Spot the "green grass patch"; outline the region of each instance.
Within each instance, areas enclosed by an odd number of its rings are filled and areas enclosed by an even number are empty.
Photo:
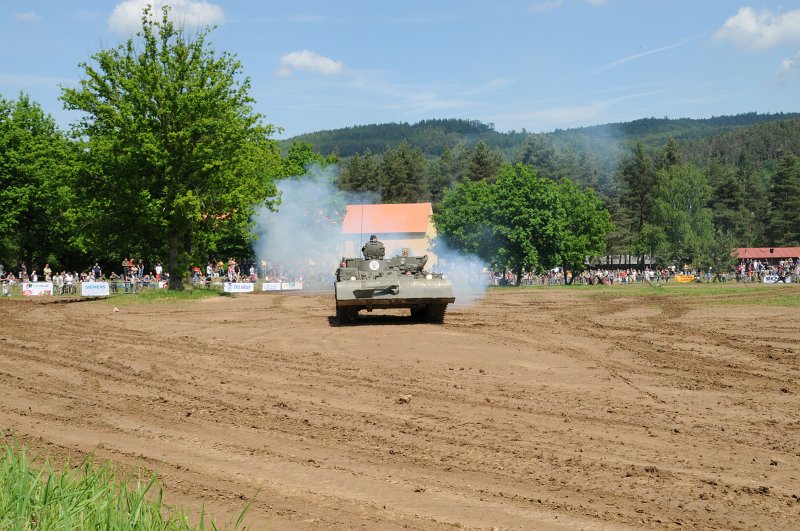
[[[800,283],[771,285],[732,282],[724,283],[689,283],[685,284],[672,282],[656,284],[654,283],[641,282],[628,285],[582,285],[568,286],[564,285],[546,286],[495,287],[491,290],[503,290],[514,289],[530,291],[542,290],[567,291],[599,299],[609,299],[630,298],[639,299],[662,298],[684,300],[706,305],[726,304],[737,305],[761,305],[785,307],[800,307]]]
[[[151,289],[133,294],[113,294],[111,297],[104,300],[117,306],[126,306],[136,304],[165,303],[173,303],[211,298],[224,296],[227,297],[231,295],[223,292],[221,286],[219,288],[215,287],[209,288],[188,288],[183,291],[173,291],[165,289]]]
[[[0,458],[0,530],[80,530],[84,529],[105,530],[192,530],[218,529],[216,525],[202,510],[194,525],[182,510],[164,505],[162,488],[158,485],[157,476],[137,468],[123,476],[109,462],[99,467],[93,463],[91,455],[75,468],[65,464],[60,471],[54,470],[47,461],[38,466],[29,459],[26,449],[17,443],[5,441],[3,454]],[[250,507],[249,503],[229,528],[241,529],[246,512]]]

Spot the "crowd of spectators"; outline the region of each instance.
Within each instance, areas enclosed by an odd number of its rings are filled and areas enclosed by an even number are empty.
[[[703,271],[685,265],[681,268],[674,266],[663,268],[655,268],[647,267],[642,270],[635,268],[608,269],[596,268],[584,270],[573,281],[571,272],[567,271],[565,278],[564,270],[557,268],[540,274],[528,273],[522,277],[520,285],[560,285],[568,283],[587,285],[609,285],[616,284],[626,285],[644,282],[656,283],[669,282],[677,276],[692,277],[698,282],[761,282],[768,278],[775,282],[800,282],[800,258],[776,260],[771,262],[755,260],[741,260],[732,271],[714,271],[710,268]],[[493,274],[491,280],[493,285],[516,285],[516,275],[507,272]]]
[[[561,285],[567,283],[589,285],[635,284],[644,282],[653,283],[670,282],[677,275],[683,275],[682,281],[691,276],[697,282],[763,282],[800,282],[800,257],[793,259],[784,259],[768,261],[754,260],[741,260],[731,272],[698,271],[687,266],[662,268],[596,268],[584,270],[573,280],[571,272],[558,268],[542,273],[526,273],[520,280],[521,285]],[[134,293],[150,287],[164,286],[169,276],[159,261],[154,262],[149,273],[143,260],[126,258],[120,264],[120,272],[114,271],[106,275],[98,262],[84,271],[53,271],[48,262],[40,269],[28,268],[23,261],[15,270],[5,271],[0,264],[0,280],[3,295],[7,295],[16,283],[53,282],[53,294],[76,294],[80,282],[109,282],[111,293]],[[313,289],[329,288],[334,280],[335,268],[309,261],[298,264],[283,264],[250,258],[237,259],[231,257],[226,261],[211,259],[204,267],[196,266],[190,268],[189,279],[194,286],[207,286],[227,282],[252,282],[289,283]],[[451,263],[437,265],[432,269],[447,275],[453,282],[463,285],[515,285],[517,280],[514,274],[509,272],[499,273],[473,263],[467,265]]]

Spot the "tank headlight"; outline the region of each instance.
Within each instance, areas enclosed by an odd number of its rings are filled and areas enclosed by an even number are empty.
[[[430,280],[433,279],[433,275],[429,273],[429,274],[426,275],[426,279]]]
[[[355,281],[356,279],[356,277],[355,276],[351,276],[350,279],[351,281]]]

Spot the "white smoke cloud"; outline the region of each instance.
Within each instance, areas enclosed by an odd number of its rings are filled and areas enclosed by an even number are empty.
[[[800,10],[788,11],[780,15],[775,15],[767,9],[757,12],[751,7],[742,7],[735,15],[726,20],[722,28],[716,32],[715,37],[719,40],[730,40],[742,47],[757,50],[765,50],[783,43],[800,40]]]
[[[153,16],[160,17],[161,8],[165,5],[170,6],[170,17],[172,21],[186,28],[195,28],[222,23],[225,19],[224,11],[221,6],[202,0],[125,0],[117,5],[108,19],[108,27],[117,34],[128,34],[136,32],[141,26],[141,18],[145,7],[151,4]]]
[[[342,222],[347,204],[373,204],[376,198],[369,194],[344,193],[337,190],[335,183],[337,168],[313,166],[301,177],[280,180],[276,182],[282,201],[275,212],[263,207],[254,216],[256,240],[253,247],[257,262],[265,261],[268,269],[284,276],[287,281],[303,280],[306,285],[331,288],[336,270],[348,237],[342,234]],[[441,240],[437,240],[434,249],[439,262],[430,269],[437,273],[444,273],[453,283],[457,308],[470,305],[484,297],[489,281],[485,264],[477,256],[461,254],[448,248]]]
[[[272,269],[288,276],[287,280],[298,280],[301,275],[304,281],[332,286],[333,276],[341,255],[345,239],[342,233],[342,222],[347,203],[369,203],[374,198],[339,192],[335,184],[337,168],[333,166],[326,167],[312,166],[304,176],[280,180],[276,182],[282,201],[275,212],[263,207],[253,218],[257,239],[254,245],[254,253],[259,262],[266,261]]]
[[[326,75],[334,75],[340,73],[344,67],[343,63],[307,50],[293,52],[283,55],[280,59],[280,66],[276,72],[278,76],[286,77],[291,75],[295,71],[302,71],[316,73],[320,73]]]
[[[438,259],[437,264],[431,268],[434,273],[442,273],[452,282],[455,296],[454,307],[458,308],[470,306],[478,302],[484,297],[489,284],[489,275],[490,271],[485,262],[477,256],[469,254],[464,254],[449,247],[440,238],[435,240],[433,249]]]

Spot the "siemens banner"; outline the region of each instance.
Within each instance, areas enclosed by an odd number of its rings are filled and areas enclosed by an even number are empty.
[[[81,285],[81,295],[89,297],[98,296],[110,296],[110,286],[108,282],[82,282]]]

